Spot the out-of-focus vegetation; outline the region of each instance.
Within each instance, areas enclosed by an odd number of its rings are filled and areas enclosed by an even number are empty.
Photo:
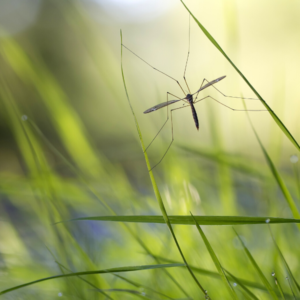
[[[174,81],[152,69],[123,47],[122,65],[129,98],[136,120],[128,104],[121,72],[121,51],[120,28],[123,34],[123,44],[156,68],[185,83],[182,78],[188,50],[189,14],[180,1],[113,1],[7,0],[0,3],[0,193],[1,197],[0,236],[0,294],[3,299],[124,299],[204,299],[206,289],[210,299],[300,299],[299,243],[300,239],[298,223],[300,192],[298,150],[267,111],[246,113],[232,111],[208,99],[196,104],[200,125],[199,132],[195,128],[189,108],[173,112],[174,141],[164,160],[150,172],[145,160],[149,156],[151,167],[159,161],[171,141],[170,121],[145,153],[139,143],[149,144],[166,119],[166,109],[144,115],[143,111],[166,100],[166,91],[182,97],[182,92]],[[296,1],[239,1],[186,1],[186,5],[210,33],[273,110],[296,141],[300,142],[299,112],[300,22],[300,4]],[[252,91],[191,18],[190,53],[186,77],[192,92],[198,89],[204,77],[210,80],[227,75],[217,86],[226,95],[256,98]],[[209,87],[201,95],[210,95],[231,107],[243,109],[243,101],[224,97]],[[265,109],[259,100],[246,100],[247,109]],[[137,133],[135,120],[139,125],[141,136]]]

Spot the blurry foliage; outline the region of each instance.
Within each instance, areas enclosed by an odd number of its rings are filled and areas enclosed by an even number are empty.
[[[121,23],[114,19],[108,22],[107,12],[91,2],[45,0],[30,2],[38,5],[35,21],[21,31],[11,32],[0,19],[0,113],[0,241],[0,291],[43,278],[48,279],[2,295],[3,299],[51,299],[58,297],[69,299],[132,299],[139,297],[150,299],[204,299],[204,288],[212,299],[300,299],[298,228],[293,224],[276,224],[276,217],[288,219],[298,215],[300,194],[299,163],[295,155],[290,163],[289,156],[297,151],[268,114],[250,115],[257,133],[255,137],[245,113],[238,115],[208,102],[197,106],[200,123],[199,133],[193,128],[190,111],[174,114],[175,141],[162,163],[149,173],[139,144],[142,139],[137,133],[124,91],[121,73],[119,27],[123,28],[123,43],[157,67],[182,76],[187,50],[187,26],[187,15],[182,5],[174,8],[169,19],[164,15],[138,25],[133,22]],[[298,96],[297,85],[291,92],[289,80],[298,64],[287,70],[279,65],[271,78],[264,75],[268,68],[261,62],[257,71],[253,46],[242,42],[253,35],[244,17],[239,24],[239,13],[251,12],[258,2],[241,4],[230,1],[224,10],[208,13],[211,3],[200,11],[194,3],[186,3],[199,20],[213,23],[205,26],[219,43],[227,44],[228,54],[237,65],[247,69],[247,78],[264,97],[295,138],[299,143],[298,105],[283,100]],[[149,68],[123,49],[123,68],[129,96],[146,146],[164,122],[165,112],[144,116],[141,111],[166,100],[166,91],[179,93],[169,80]],[[235,84],[239,79],[217,54],[192,21],[191,52],[187,77],[193,89],[197,88],[203,77],[216,78],[225,72],[231,79],[219,88],[231,95],[250,93],[245,87]],[[152,167],[160,159],[170,140],[170,127],[166,127],[147,152]],[[289,15],[284,1],[280,1],[283,8],[279,20],[291,37],[298,32],[296,3],[291,4],[293,13]],[[186,215],[188,225],[175,225],[173,215]],[[29,8],[16,5],[21,22]],[[160,215],[170,228],[154,217],[150,221],[142,215]],[[198,216],[215,216],[209,226]],[[290,56],[294,60],[295,50],[298,41],[292,41]],[[230,105],[242,107],[241,101],[229,101]],[[186,261],[189,268],[172,265]],[[246,104],[255,108],[261,104],[257,101]],[[106,221],[125,221],[121,216],[127,216],[126,222],[102,222],[107,217]],[[264,52],[262,40],[256,51]],[[163,48],[166,44],[166,35],[171,52]],[[91,17],[99,12],[100,22]],[[273,11],[281,12],[278,2]],[[236,232],[230,227],[219,224],[233,224]],[[152,41],[157,41],[161,48],[156,48]],[[223,12],[224,25],[218,15]],[[283,38],[286,32],[275,33]],[[263,5],[257,14],[267,9]],[[181,62],[176,54],[184,56]],[[273,235],[268,231],[269,222]],[[88,9],[94,8],[93,15]],[[47,278],[55,275],[60,278]]]

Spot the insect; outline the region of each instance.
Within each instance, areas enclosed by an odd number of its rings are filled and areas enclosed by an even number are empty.
[[[145,151],[149,148],[169,120],[169,106],[175,103],[184,102],[183,106],[176,108],[170,110],[171,120],[171,125],[172,139],[167,149],[162,157],[151,169],[152,170],[161,162],[167,153],[171,146],[174,140],[173,127],[173,122],[172,113],[173,111],[189,107],[191,108],[193,119],[197,130],[199,130],[199,123],[197,113],[194,104],[195,104],[206,99],[210,99],[234,111],[267,111],[265,110],[258,110],[236,109],[228,106],[211,96],[207,96],[197,100],[199,93],[208,87],[212,87],[220,93],[225,97],[242,99],[253,100],[260,100],[253,98],[244,98],[226,95],[219,90],[214,85],[224,79],[227,76],[222,76],[214,80],[210,81],[204,78],[199,88],[196,92],[192,93],[187,82],[185,77],[190,51],[190,23],[189,26],[189,40],[188,53],[183,77],[189,92],[190,93],[185,92],[178,80],[154,67],[123,44],[121,45],[153,69],[158,72],[168,77],[176,82],[179,86],[183,93],[184,93],[185,97],[181,98],[171,93],[167,92],[167,101],[154,106],[144,111],[144,115],[158,110],[162,108],[167,107],[167,118],[160,129],[147,147]],[[169,100],[170,95],[178,99],[176,100]]]
[[[197,97],[197,95],[194,101],[193,96],[193,95],[197,94],[198,95],[200,91],[201,91],[218,82],[225,78],[227,76],[222,76],[210,82],[209,82],[202,87],[202,85],[198,91],[192,94],[187,94],[186,97],[178,100],[172,100],[156,105],[155,106],[150,108],[143,112],[146,114],[155,111],[164,107],[180,101],[187,101],[191,108],[193,117],[197,130],[199,130],[199,123],[197,113],[193,104],[199,101],[204,100],[202,99],[195,101]],[[181,106],[179,109],[182,108]]]

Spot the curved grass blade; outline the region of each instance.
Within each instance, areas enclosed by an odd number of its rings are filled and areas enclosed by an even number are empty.
[[[238,299],[237,295],[228,280],[227,276],[226,276],[222,267],[215,253],[208,240],[203,231],[199,225],[196,219],[194,217],[194,221],[199,233],[200,233],[201,236],[210,255],[215,265],[222,280],[227,288],[228,291],[232,298],[233,299]],[[193,218],[192,212],[191,215]]]
[[[68,272],[72,272],[71,270],[67,268],[56,260],[54,256],[50,250],[49,248],[48,250],[51,254],[55,260],[56,263],[59,267],[62,273],[65,274],[64,270],[67,270]],[[78,276],[78,278],[82,281],[86,283],[95,289],[98,289],[98,287],[94,284],[87,280],[81,276]],[[108,295],[103,292],[101,292],[107,299],[114,300],[113,298],[112,298]]]
[[[274,273],[274,277],[275,283],[279,290],[281,297],[285,300],[286,300],[286,299],[283,292],[282,288],[276,276],[275,275]]]
[[[60,151],[56,149],[44,135],[36,125],[37,124],[33,123],[29,118],[28,120],[29,122],[38,134],[52,151],[55,154],[65,162],[81,180],[91,193],[95,195],[95,196],[107,210],[111,213],[116,215],[115,211],[114,211],[98,192],[91,186],[85,178],[84,174],[71,163]],[[124,224],[124,228],[133,236],[141,247],[150,255],[152,255],[151,251],[149,249],[143,241],[137,236],[135,232],[130,229],[126,224]],[[184,294],[185,294],[187,298],[189,295],[188,294],[174,277],[165,269],[163,269],[165,273],[169,278],[178,288]],[[160,263],[157,259],[156,262],[158,264]]]
[[[298,290],[298,294],[300,292],[300,288],[299,284],[296,280],[292,273],[290,268],[281,251],[274,237],[270,227],[269,228],[270,234],[272,238],[274,244],[276,248],[279,255],[285,266],[287,271],[288,271],[289,277],[291,277],[296,286]]]
[[[203,32],[206,36],[212,43],[223,55],[233,67],[239,74],[251,89],[269,112],[272,117],[277,124],[283,132],[292,143],[299,151],[300,147],[298,143],[289,131],[278,117],[268,105],[265,101],[260,95],[254,88],[242,73],[231,60],[217,42],[197,19],[188,8],[182,0],[180,0],[186,9],[190,14]]]
[[[102,292],[100,293],[107,292],[128,293],[143,299],[149,299],[151,300],[153,298],[149,298],[146,294],[145,292],[141,292],[136,290],[115,288],[111,288],[113,289],[95,289],[95,291]]]
[[[1,291],[0,290],[0,295],[2,295],[15,290],[31,285],[41,282],[60,278],[79,276],[85,275],[102,274],[112,273],[119,272],[129,272],[147,270],[164,268],[179,267],[185,266],[185,264],[179,263],[175,263],[171,264],[150,265],[134,266],[130,266],[114,268],[101,270],[88,271],[76,272],[68,274],[64,274],[52,276],[40,279],[23,284],[14,287]]]
[[[143,284],[144,285],[135,282],[122,276],[115,274],[114,275],[114,276],[134,286],[137,288],[141,288],[149,290],[151,293],[156,294],[168,299],[174,299],[164,294],[159,292],[154,289]]]
[[[19,78],[26,83],[31,83],[39,94],[47,108],[52,119],[56,132],[59,136],[63,145],[82,171],[86,174],[96,177],[102,174],[103,166],[98,152],[96,155],[95,150],[87,138],[86,129],[74,108],[70,105],[66,94],[56,79],[43,62],[35,53],[35,61],[33,62],[28,55],[15,39],[8,37],[0,40],[0,54]],[[70,128],[72,128],[72,134],[70,134]]]
[[[229,271],[224,268],[222,269],[230,276],[228,279],[233,282],[235,282],[239,284],[244,288],[244,287],[248,287],[260,290],[264,292],[268,292],[267,288],[263,285],[259,284],[260,283],[250,281],[240,278],[237,277],[230,273],[229,272]],[[193,271],[211,278],[221,279],[219,273],[191,265],[191,267]],[[176,263],[177,261],[167,258],[159,256],[152,256],[154,257],[161,260],[162,261],[170,263]],[[285,296],[289,298],[290,300],[290,295],[285,294]],[[275,292],[279,297],[279,292],[275,291]]]
[[[141,145],[144,155],[149,174],[154,191],[157,200],[165,222],[168,227],[170,231],[177,248],[189,272],[193,279],[204,294],[205,294],[205,290],[200,283],[196,277],[193,273],[188,264],[181,249],[174,232],[170,222],[163,202],[155,180],[146,150],[145,146],[143,142],[142,135],[138,123],[137,119],[130,101],[129,95],[127,89],[123,68],[123,52],[122,31],[120,31],[121,43],[121,71],[123,83],[126,95],[135,123]]]
[[[251,263],[257,272],[261,280],[273,298],[274,299],[278,300],[278,298],[275,292],[270,284],[261,270],[255,260],[246,246],[243,241],[238,234],[234,228],[233,229],[237,236],[245,252]]]
[[[238,285],[246,292],[248,296],[255,300],[259,300],[260,299],[256,297],[242,282],[236,277],[228,271],[227,270],[223,268],[224,271],[231,277],[234,282]]]
[[[194,219],[196,220],[199,225],[243,225],[266,224],[273,224],[296,223],[300,223],[300,219],[279,218],[265,217],[258,217],[236,216],[194,216],[194,218],[190,216],[179,215],[173,215],[168,216],[169,224],[188,225],[194,225],[195,223]],[[144,215],[136,215],[132,216],[102,216],[88,217],[76,218],[69,221],[81,221],[85,220],[94,221],[104,221],[121,222],[144,223],[148,223],[165,224],[165,220],[163,216],[158,216],[152,215],[148,216]]]
[[[268,165],[271,171],[281,190],[291,210],[294,217],[295,218],[300,218],[300,214],[294,201],[285,184],[279,173],[276,168],[267,152],[264,147],[253,125],[249,116],[249,114],[247,114],[248,119],[257,139],[264,155]],[[298,228],[300,229],[300,227],[298,224]]]
[[[71,273],[72,271],[64,266],[64,265],[57,261],[56,257],[55,256],[51,250],[45,245],[47,249],[62,273],[65,274],[65,270]],[[99,288],[96,285],[82,277],[83,276],[78,276],[78,278],[82,281],[86,283],[92,287],[96,289]],[[108,295],[103,292],[102,293],[107,299],[114,300],[113,298],[112,298]]]
[[[289,277],[285,278],[287,279],[290,289],[293,295],[294,300],[296,300],[296,297],[292,287],[291,284]]]

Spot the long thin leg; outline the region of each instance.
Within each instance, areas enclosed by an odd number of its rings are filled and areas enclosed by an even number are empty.
[[[190,95],[191,93],[190,89],[186,80],[186,77],[185,76],[188,62],[190,51],[190,13],[189,15],[189,34],[188,47],[188,51],[186,63],[183,77],[186,84],[188,88]]]
[[[159,162],[154,165],[151,169],[150,171],[152,171],[159,163],[160,165],[160,163],[166,155],[172,144],[174,140],[173,125],[172,112],[176,110],[188,107],[190,106],[184,106],[182,107],[181,107],[173,109],[170,110],[171,118],[171,125],[172,139],[168,147],[167,148],[167,149],[162,157],[159,161]]]
[[[161,73],[175,81],[179,86],[186,97],[186,94],[183,89],[179,82],[179,81],[165,73],[159,70],[151,65],[135,53],[124,45],[124,44],[121,45],[125,48],[141,60],[149,66],[155,70]]]
[[[225,97],[232,98],[240,99],[253,100],[260,100],[256,98],[249,98],[239,97],[226,95],[223,93],[217,88],[213,85],[212,86],[212,87]],[[208,80],[204,78],[203,81],[209,82]],[[197,95],[198,97],[198,94]]]
[[[148,146],[146,147],[145,152],[147,151],[147,150],[151,145],[162,130],[166,124],[169,119],[169,105],[167,105],[167,118],[165,122],[164,122],[162,126],[157,133]],[[167,93],[167,102],[169,101],[168,99],[169,95],[171,95],[179,99],[180,99],[179,97],[168,92]]]
[[[209,98],[228,108],[234,111],[269,111],[267,110],[260,110],[244,109],[235,109],[226,105],[223,103],[210,96],[207,96],[194,102],[194,104],[198,102],[202,101]]]
[[[197,90],[201,90],[201,89],[206,79],[204,78],[201,84],[199,89]],[[198,96],[200,91],[196,94],[196,98],[195,96],[194,103],[195,101],[196,100]]]
[[[189,107],[190,107],[189,104],[188,106],[184,106],[170,110],[171,118],[171,127],[172,139],[167,149],[162,157],[157,164],[156,164],[150,169],[152,170],[163,160],[171,146],[174,140],[173,123],[173,114],[172,116],[173,111],[184,108]],[[255,110],[239,109],[235,109],[226,105],[223,103],[210,96],[207,96],[203,98],[193,102],[195,103],[202,101],[209,98],[230,109],[234,111],[268,111],[266,110]],[[164,123],[163,127],[165,125]]]
[[[171,93],[167,92],[170,95],[174,96],[175,98],[177,98],[177,99],[182,99],[182,98],[179,97]],[[183,99],[184,100],[184,99]]]

